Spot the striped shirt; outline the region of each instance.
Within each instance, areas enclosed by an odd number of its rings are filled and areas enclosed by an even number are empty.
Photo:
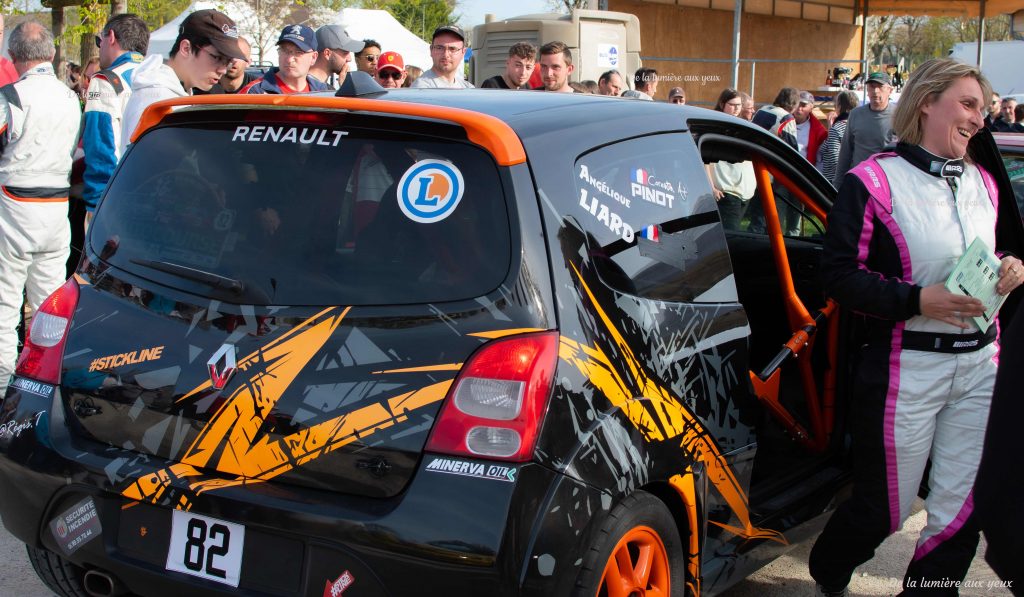
[[[838,163],[839,154],[841,143],[846,131],[848,120],[848,114],[844,114],[839,116],[833,124],[829,131],[827,138],[822,144],[818,154],[816,166],[819,171],[830,181],[834,179]]]

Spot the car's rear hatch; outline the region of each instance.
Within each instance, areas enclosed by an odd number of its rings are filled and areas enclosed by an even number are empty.
[[[89,232],[87,263],[80,269],[80,297],[65,349],[62,390],[69,421],[77,436],[173,461],[212,484],[273,481],[371,496],[398,494],[411,477],[440,405],[460,367],[487,339],[540,325],[536,311],[508,300],[501,287],[520,274],[520,252],[506,177],[487,151],[466,141],[461,128],[429,121],[338,113],[221,109],[149,131],[131,149],[109,188]]]

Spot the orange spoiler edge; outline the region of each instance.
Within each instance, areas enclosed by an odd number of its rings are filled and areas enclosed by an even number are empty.
[[[430,105],[359,98],[347,98],[300,95],[281,95],[255,94],[238,96],[211,95],[183,97],[160,101],[147,107],[131,137],[132,142],[167,116],[175,107],[205,105],[228,106],[258,106],[304,108],[338,109],[371,112],[428,118],[452,122],[464,128],[470,141],[488,150],[501,167],[525,163],[525,151],[520,140],[509,125],[496,117],[464,109]]]

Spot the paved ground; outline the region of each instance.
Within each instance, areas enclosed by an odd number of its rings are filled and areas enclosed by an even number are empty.
[[[888,538],[876,552],[875,558],[857,570],[850,586],[851,595],[866,596],[890,596],[899,593],[904,572],[914,551],[917,536],[926,521],[926,513],[920,509],[921,503],[919,499],[914,513],[905,523],[902,531]],[[788,597],[811,596],[814,592],[814,585],[807,572],[807,560],[811,545],[807,543],[775,561],[725,593],[722,597]],[[983,542],[960,591],[960,595],[966,597],[1009,597],[1011,593],[986,564],[983,558],[985,547]]]
[[[924,511],[919,511],[908,520],[903,531],[889,538],[880,549],[873,560],[858,570],[851,585],[851,595],[888,596],[898,593],[900,579],[912,553],[917,534],[925,522]],[[723,597],[797,597],[813,595],[813,585],[807,573],[806,565],[809,543],[779,559],[727,592]],[[0,596],[35,597],[48,597],[52,595],[36,577],[29,563],[23,545],[0,527]],[[966,580],[970,586],[961,589],[960,594],[966,597],[1005,597],[1011,594],[982,560],[983,544]]]

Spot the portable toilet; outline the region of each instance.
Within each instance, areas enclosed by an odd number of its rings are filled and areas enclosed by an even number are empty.
[[[574,69],[570,81],[595,80],[604,72],[615,68],[620,72],[624,81],[631,81],[633,72],[640,67],[640,31],[638,18],[633,14],[607,11],[578,9],[568,15],[556,13],[526,15],[482,24],[474,27],[471,43],[473,52],[469,67],[469,79],[475,86],[492,76],[504,73],[509,48],[516,43],[526,41],[538,47],[553,41],[561,41],[569,46],[573,59]]]

